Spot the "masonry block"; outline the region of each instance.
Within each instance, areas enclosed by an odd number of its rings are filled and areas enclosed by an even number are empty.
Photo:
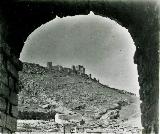
[[[4,62],[4,56],[1,52],[0,54],[0,64],[3,64]]]
[[[0,81],[7,85],[8,85],[8,76],[7,72],[6,72],[2,70],[0,70]]]
[[[7,105],[6,100],[4,98],[0,97],[0,111],[6,111]]]
[[[17,58],[14,54],[12,57],[12,60],[18,71],[21,71],[23,67],[23,63],[18,59]]]
[[[15,86],[15,82],[14,78],[10,77],[9,76],[9,81],[8,79],[10,89],[13,89],[14,91]]]
[[[1,64],[0,62],[0,70],[6,71],[7,70],[5,66],[5,64]]]
[[[0,97],[8,98],[9,96],[9,91],[10,91],[8,87],[2,83],[0,83]]]
[[[18,106],[11,105],[11,115],[16,118],[18,118]]]
[[[15,66],[9,61],[7,61],[7,69],[17,80],[18,78],[18,72]]]
[[[6,121],[6,114],[0,111],[0,127],[5,127]]]
[[[13,117],[12,117],[9,115],[7,115],[6,120],[6,128],[8,128],[8,129],[13,131],[11,132],[15,132],[17,129],[17,119]]]
[[[6,65],[6,64],[5,60],[1,61],[0,62],[0,70],[2,70],[6,72],[7,72]],[[0,53],[0,55],[1,55],[1,54]]]
[[[18,103],[18,97],[17,93],[16,93],[12,91],[10,95],[10,96],[9,100],[10,98],[9,102],[13,105],[16,105],[17,107]]]
[[[11,109],[10,111],[11,107],[11,105],[8,101],[7,103],[7,107],[5,112],[6,114],[10,114],[10,113]]]
[[[149,103],[143,102],[140,104],[141,112],[144,113],[150,109],[150,105],[148,104]]]
[[[18,94],[18,93],[21,89],[21,87],[20,87],[18,82],[15,82],[15,89],[14,89],[17,94]]]
[[[3,129],[0,125],[0,134],[2,133]]]
[[[5,53],[9,56],[11,55],[11,48],[7,45],[9,44],[4,43],[6,44],[3,44],[3,49]]]

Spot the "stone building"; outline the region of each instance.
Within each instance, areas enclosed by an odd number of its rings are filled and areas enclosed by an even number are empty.
[[[52,62],[47,62],[47,68],[51,70],[52,68]]]
[[[58,71],[62,71],[63,69],[63,67],[59,65],[55,65],[57,66],[53,66],[54,69]]]
[[[85,74],[85,68],[81,65],[77,65],[79,66],[75,66],[75,68],[78,74],[83,75],[81,74]]]
[[[75,65],[72,65],[72,71],[75,72],[76,72],[76,68]]]

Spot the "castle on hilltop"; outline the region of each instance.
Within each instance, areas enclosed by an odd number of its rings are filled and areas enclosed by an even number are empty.
[[[55,70],[62,71],[63,70],[67,70],[67,72],[73,72],[77,74],[81,75],[85,74],[85,68],[81,65],[76,65],[78,66],[72,65],[72,67],[70,68],[65,68],[59,65],[54,66],[53,67],[52,62],[47,62],[47,68],[50,70],[54,69]]]
[[[59,65],[54,66],[53,67],[52,62],[47,62],[47,68],[50,70],[54,70],[52,69],[59,71],[64,71],[71,74],[75,74],[86,77],[87,78],[91,79],[98,82],[100,81],[95,78],[94,77],[93,79],[91,74],[87,75],[89,74],[86,74],[85,70],[86,70],[84,66],[80,65],[74,66],[76,65],[72,65],[72,67],[70,68],[66,68]]]
[[[81,65],[76,65],[78,66],[72,65],[72,71],[76,73],[81,75],[84,74],[85,74],[85,68]]]

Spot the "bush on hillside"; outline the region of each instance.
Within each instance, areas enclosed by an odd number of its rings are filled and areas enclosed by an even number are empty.
[[[19,119],[23,119],[30,120],[30,119],[35,120],[48,120],[56,118],[55,117],[56,112],[55,111],[44,113],[45,112],[41,112],[27,111],[19,111],[18,113],[18,117]]]

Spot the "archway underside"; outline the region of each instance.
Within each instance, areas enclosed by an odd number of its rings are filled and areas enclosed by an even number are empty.
[[[158,119],[159,81],[159,59],[158,55],[159,43],[159,29],[158,10],[158,6],[153,2],[127,2],[95,1],[74,1],[68,2],[64,0],[59,2],[52,1],[48,2],[29,2],[25,1],[21,2],[16,1],[8,2],[1,3],[0,12],[0,32],[0,60],[1,64],[0,75],[0,86],[1,90],[0,95],[0,132],[12,132],[16,131],[16,124],[18,113],[17,109],[18,101],[17,92],[18,94],[18,71],[21,70],[21,64],[18,59],[23,46],[26,39],[31,32],[42,24],[43,24],[50,20],[54,19],[56,15],[60,17],[66,16],[70,16],[83,14],[85,15],[92,11],[96,14],[105,17],[109,17],[115,20],[123,26],[127,28],[132,36],[136,46],[136,51],[135,55],[134,60],[138,67],[139,80],[140,90],[140,98],[142,101],[141,107],[142,117],[142,124],[144,128],[143,133],[149,133],[153,132],[158,133]]]

